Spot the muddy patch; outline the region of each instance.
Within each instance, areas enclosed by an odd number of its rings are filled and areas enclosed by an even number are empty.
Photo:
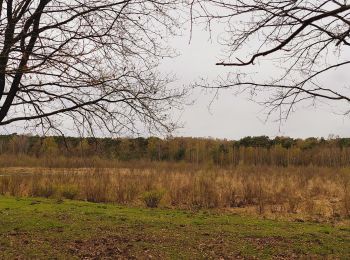
[[[163,257],[159,253],[149,249],[150,248],[144,247],[136,246],[136,243],[142,240],[142,238],[134,239],[136,238],[130,239],[126,237],[118,236],[108,236],[104,237],[93,238],[88,240],[76,240],[69,244],[69,253],[73,255],[77,256],[81,259],[147,259],[162,259]]]
[[[249,237],[245,240],[260,250],[265,248],[268,247],[277,247],[287,243],[289,242],[285,239],[281,237]]]

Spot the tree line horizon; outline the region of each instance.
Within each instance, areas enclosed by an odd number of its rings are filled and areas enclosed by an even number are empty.
[[[36,136],[11,134],[13,135],[0,135],[0,156],[14,156],[24,162],[23,156],[40,159],[44,159],[45,165],[49,165],[55,158],[82,159],[92,165],[94,160],[102,160],[108,165],[112,162],[145,161],[154,162],[181,162],[200,165],[219,166],[256,165],[281,166],[280,167],[317,165],[327,167],[342,167],[350,165],[350,138],[342,138],[335,136],[331,136],[327,139],[323,138],[310,137],[304,139],[279,136],[274,138],[266,136],[249,136],[236,140],[194,137],[174,137],[160,138],[156,137],[118,138],[69,137],[59,136]]]

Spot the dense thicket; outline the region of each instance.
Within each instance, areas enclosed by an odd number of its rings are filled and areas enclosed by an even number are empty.
[[[43,158],[55,157],[84,158],[88,159],[94,157],[116,161],[128,161],[133,160],[181,162],[225,166],[234,166],[239,164],[254,165],[274,165],[279,166],[300,165],[339,166],[350,166],[350,138],[331,138],[327,139],[319,138],[295,139],[287,137],[277,137],[271,140],[268,136],[246,137],[237,141],[206,138],[197,138],[179,137],[162,139],[154,137],[146,138],[120,138],[116,139],[108,138],[81,138],[56,136],[46,137],[19,135],[0,136],[0,155],[27,155],[32,157]]]

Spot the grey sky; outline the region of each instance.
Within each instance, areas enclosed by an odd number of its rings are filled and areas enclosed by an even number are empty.
[[[349,136],[350,118],[341,114],[347,109],[346,105],[339,102],[333,102],[326,104],[318,103],[315,107],[307,103],[298,107],[288,120],[283,122],[276,122],[278,116],[274,115],[266,121],[266,112],[262,111],[262,107],[254,102],[250,101],[248,95],[234,95],[234,90],[220,91],[218,98],[213,99],[213,93],[204,94],[197,90],[189,97],[196,100],[193,106],[185,107],[180,120],[184,123],[184,127],[175,133],[179,136],[216,137],[220,138],[237,139],[246,136],[266,135],[271,136],[282,135],[294,137],[327,137],[332,134],[344,137]],[[171,44],[182,54],[173,60],[166,60],[162,65],[162,70],[166,72],[175,72],[178,80],[173,84],[186,85],[197,81],[202,77],[212,81],[219,75],[223,75],[234,68],[227,68],[215,66],[222,56],[222,48],[216,42],[216,35],[210,42],[208,33],[197,26],[194,31],[190,45],[188,34],[173,39]],[[346,72],[340,70],[325,81],[329,84],[350,82]],[[265,68],[266,73],[272,73],[269,68]],[[208,106],[212,100],[213,102],[209,110]]]
[[[278,115],[273,115],[266,120],[266,113],[261,106],[249,100],[248,94],[236,95],[234,89],[220,91],[218,96],[214,98],[214,93],[207,93],[200,89],[195,89],[188,98],[189,103],[194,99],[194,105],[186,106],[182,112],[174,111],[173,118],[184,124],[182,128],[176,131],[173,135],[180,136],[207,137],[237,139],[247,136],[267,135],[272,137],[281,135],[295,137],[327,137],[331,134],[349,138],[350,117],[341,114],[348,109],[346,104],[335,102],[327,104],[317,103],[317,106],[311,106],[307,103],[297,107],[297,111],[291,114],[288,121],[276,122]],[[193,28],[193,37],[189,44],[189,28],[185,29],[184,36],[176,37],[171,40],[171,46],[179,52],[179,56],[172,59],[165,59],[160,68],[161,72],[176,74],[177,80],[173,83],[174,87],[193,84],[203,78],[209,82],[235,69],[231,67],[226,68],[215,66],[215,63],[223,59],[222,48],[217,42],[218,33],[212,35],[212,42],[209,38],[209,34],[198,25]],[[325,84],[346,85],[350,82],[348,72],[343,68],[325,79]],[[267,61],[257,69],[265,75],[273,75],[274,71]],[[23,125],[5,127],[2,133],[23,132]],[[243,58],[250,55],[243,49],[238,55]],[[222,26],[214,28],[214,32],[223,32]],[[35,133],[43,134],[40,130]]]

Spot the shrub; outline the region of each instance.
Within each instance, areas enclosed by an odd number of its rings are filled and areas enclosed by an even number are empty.
[[[79,192],[77,187],[73,185],[69,185],[65,186],[61,186],[59,189],[59,193],[63,198],[72,200],[73,199],[77,197],[78,193]]]
[[[146,206],[150,208],[157,208],[160,202],[163,197],[165,192],[164,191],[160,191],[154,190],[153,191],[145,192],[142,197],[143,200]]]
[[[46,185],[41,184],[43,185],[38,185],[33,187],[32,192],[32,196],[37,197],[43,197],[48,198],[53,196],[55,192],[55,190],[53,186],[48,184]]]

